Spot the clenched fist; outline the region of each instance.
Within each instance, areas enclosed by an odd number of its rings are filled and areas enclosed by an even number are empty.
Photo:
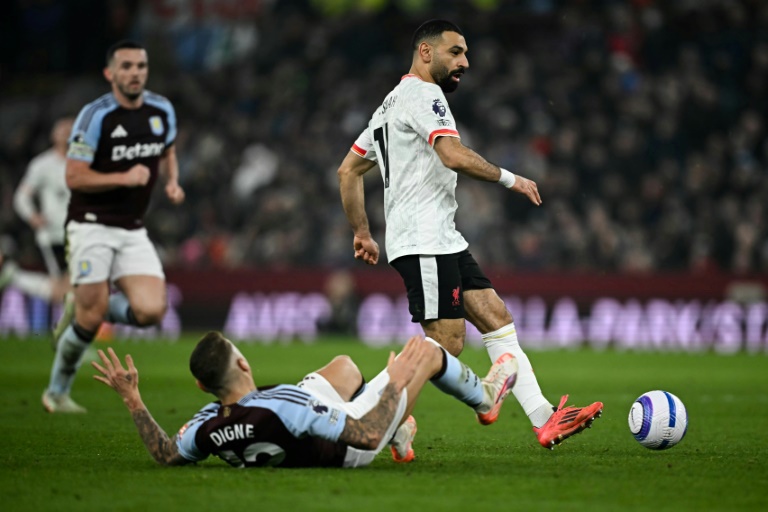
[[[129,187],[137,187],[144,186],[149,182],[150,176],[150,171],[148,167],[142,164],[136,164],[124,173],[124,186]]]

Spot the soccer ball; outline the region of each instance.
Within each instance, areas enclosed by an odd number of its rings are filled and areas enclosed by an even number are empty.
[[[678,397],[666,391],[654,390],[643,394],[635,400],[629,412],[628,421],[630,430],[636,440],[644,447],[655,450],[662,450],[670,448],[680,442],[686,434],[688,425],[688,418],[685,406]]]

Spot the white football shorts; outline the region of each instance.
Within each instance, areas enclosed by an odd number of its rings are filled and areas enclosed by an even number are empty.
[[[332,385],[319,373],[313,372],[304,377],[297,385],[317,398],[325,404],[330,405],[345,412],[350,417],[358,419],[367,413],[378,403],[381,389],[369,384],[363,393],[352,401],[346,403]],[[396,413],[385,434],[380,445],[374,450],[363,450],[352,447],[348,447],[343,467],[363,467],[371,463],[375,457],[387,444],[394,435],[401,422],[404,415],[407,403],[407,390],[403,389]]]
[[[155,276],[165,280],[161,262],[145,228],[131,230],[99,224],[71,221],[66,225],[67,237],[67,251],[70,280],[73,285],[97,283],[107,281],[115,281],[122,277],[132,275],[142,275]]]

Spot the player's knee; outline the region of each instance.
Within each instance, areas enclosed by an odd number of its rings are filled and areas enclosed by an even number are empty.
[[[465,341],[466,331],[463,322],[458,328],[446,329],[439,335],[439,338],[435,338],[450,354],[457,357],[462,353]]]
[[[99,302],[85,303],[77,302],[75,309],[75,321],[83,328],[90,331],[94,331],[98,329],[103,321],[107,312],[107,304],[103,304]]]
[[[88,331],[97,331],[101,325],[104,319],[104,313],[99,313],[98,311],[90,310],[82,310],[75,313],[75,321],[84,329]]]
[[[359,369],[349,355],[338,355],[330,363],[335,369],[335,371],[343,375],[344,380],[347,382],[356,382],[362,380],[362,375]]]
[[[460,335],[456,334],[452,334],[445,336],[444,340],[441,341],[441,345],[453,356],[458,357],[461,353],[463,349],[464,343],[464,335],[463,333]]]
[[[139,326],[147,326],[159,324],[163,318],[167,307],[165,302],[154,302],[156,303],[131,305],[131,308],[136,321]]]

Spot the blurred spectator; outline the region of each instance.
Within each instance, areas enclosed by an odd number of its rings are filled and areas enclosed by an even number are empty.
[[[359,304],[359,298],[356,293],[355,283],[351,274],[346,271],[338,271],[331,274],[328,278],[325,285],[325,293],[331,307],[330,316],[319,324],[321,331],[326,333],[352,335],[358,331],[356,323]]]

